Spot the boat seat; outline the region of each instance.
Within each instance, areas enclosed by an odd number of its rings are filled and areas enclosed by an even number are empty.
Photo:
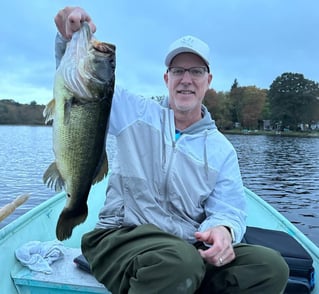
[[[65,253],[64,258],[54,262],[51,266],[53,270],[53,274],[48,274],[32,271],[25,267],[17,272],[11,274],[19,294],[29,294],[33,293],[40,294],[54,293],[65,294],[77,294],[100,293],[106,294],[110,292],[90,274],[78,268],[72,260],[82,252],[79,248],[65,248]]]

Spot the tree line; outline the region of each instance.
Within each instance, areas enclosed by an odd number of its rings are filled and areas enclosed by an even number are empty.
[[[265,129],[280,130],[286,129],[295,131],[302,130],[318,130],[319,126],[319,84],[311,80],[305,78],[302,74],[287,72],[276,78],[271,84],[269,89],[261,89],[254,86],[240,86],[236,78],[229,92],[217,92],[213,89],[209,89],[206,93],[203,102],[221,130],[230,130],[236,127],[249,130],[261,130]],[[42,115],[45,105],[38,105],[34,100],[29,104],[21,104],[12,100],[0,100],[0,124],[39,125],[44,125],[44,119]],[[162,96],[152,98],[158,100],[164,99]]]
[[[34,100],[29,104],[21,104],[11,99],[4,99],[0,101],[0,124],[13,125],[44,125],[45,121],[42,114],[45,106],[43,105],[38,105]]]
[[[260,89],[255,86],[240,87],[236,78],[229,92],[217,92],[213,89],[209,89],[206,94],[203,102],[211,113],[216,122],[217,126],[222,130],[227,130],[232,129],[237,126],[243,129],[254,130],[267,129],[284,130],[284,129],[296,131],[301,130],[318,130],[319,126],[319,84],[311,80],[305,78],[302,74],[287,72],[276,78],[271,84],[269,89]]]

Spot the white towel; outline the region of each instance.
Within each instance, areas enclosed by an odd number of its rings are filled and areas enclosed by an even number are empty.
[[[43,242],[37,241],[32,241],[28,242],[17,249],[15,251],[16,258],[25,266],[34,271],[42,272],[50,275],[53,271],[50,265],[55,261],[64,257],[64,247],[63,243],[56,240],[52,241]]]

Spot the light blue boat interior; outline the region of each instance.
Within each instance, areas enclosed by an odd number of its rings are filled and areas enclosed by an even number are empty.
[[[0,285],[1,293],[37,294],[42,293],[48,294],[59,293],[65,294],[70,293],[110,293],[102,286],[89,274],[85,273],[77,268],[72,261],[75,256],[80,253],[80,247],[81,237],[84,233],[93,229],[97,221],[99,211],[105,200],[105,191],[108,178],[92,187],[88,200],[89,212],[88,218],[85,222],[74,229],[71,238],[63,242],[66,248],[66,257],[64,263],[60,264],[56,263],[54,270],[58,277],[46,277],[43,275],[37,275],[21,265],[16,259],[14,255],[14,250],[27,242],[36,240],[44,242],[56,239],[55,233],[56,223],[59,216],[65,204],[65,193],[60,193],[23,215],[0,230],[0,246],[1,250],[0,261]],[[245,190],[248,202],[248,217],[247,221],[248,225],[285,231],[294,237],[307,249],[314,259],[314,265],[316,269],[316,274],[315,278],[318,284],[319,261],[319,248],[315,245],[282,215],[250,190]],[[58,280],[55,282],[48,281],[52,278]],[[319,293],[318,286],[313,293]]]

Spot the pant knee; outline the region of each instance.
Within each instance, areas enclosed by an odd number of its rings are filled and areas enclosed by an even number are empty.
[[[187,244],[179,244],[182,246],[167,246],[155,251],[150,251],[136,257],[134,261],[132,273],[135,278],[133,283],[131,279],[131,288],[136,289],[136,293],[143,293],[144,285],[152,289],[157,289],[158,292],[165,293],[194,293],[199,286],[205,273],[205,266],[203,261],[196,249],[192,246]]]
[[[240,244],[235,247],[236,256],[237,257],[232,266],[227,269],[229,276],[231,280],[237,281],[238,285],[241,290],[246,289],[248,293],[281,293],[284,289],[287,283],[289,274],[289,269],[287,264],[284,259],[280,254],[280,253],[272,249],[266,247],[255,245]],[[231,278],[235,276],[235,279]]]
[[[178,271],[186,275],[190,275],[194,273],[205,273],[205,265],[203,260],[196,248],[190,245],[188,251],[184,252],[183,251],[175,252],[175,259],[173,262],[173,267],[175,267],[177,272]]]
[[[280,254],[280,253],[271,249],[270,248],[267,256],[267,260],[268,272],[269,272],[271,276],[270,278],[273,282],[277,284],[279,289],[284,289],[287,283],[289,276],[289,269],[288,265],[284,259]]]
[[[172,258],[170,263],[168,267],[170,268],[169,273],[177,278],[176,289],[173,293],[193,293],[200,285],[202,281],[205,274],[206,268],[202,258],[198,252],[197,249],[190,245],[187,252],[183,251],[174,252],[174,258]]]
[[[279,252],[269,248],[264,247],[260,247],[260,252],[259,259],[263,269],[260,276],[263,280],[266,289],[272,289],[266,292],[264,293],[280,293],[284,290],[288,280],[289,274],[289,268],[286,262]]]
[[[144,257],[149,263],[151,259],[155,263],[159,263],[163,265],[163,268],[166,268],[166,274],[173,273],[174,275],[185,276],[190,276],[194,274],[201,273],[205,273],[205,266],[202,258],[198,252],[196,248],[188,244],[184,244],[185,248],[182,246],[177,246],[165,248],[161,250],[148,252]]]

